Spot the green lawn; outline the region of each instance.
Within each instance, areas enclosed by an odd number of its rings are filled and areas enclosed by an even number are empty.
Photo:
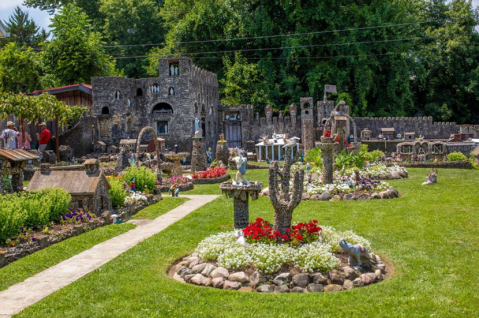
[[[167,269],[175,260],[192,252],[199,241],[212,234],[232,229],[233,219],[232,200],[221,197],[196,211],[149,239],[139,244],[97,270],[23,311],[18,317],[274,317],[477,317],[479,313],[479,276],[477,266],[479,259],[479,171],[455,170],[439,170],[439,184],[427,187],[421,187],[428,169],[410,169],[410,179],[391,181],[403,196],[399,199],[356,202],[345,201],[333,202],[302,202],[294,213],[294,219],[298,221],[318,219],[320,223],[333,226],[340,230],[350,229],[370,240],[374,251],[395,265],[393,278],[378,284],[345,292],[308,294],[263,294],[226,291],[183,284],[172,280],[166,274]],[[272,220],[273,210],[267,197],[250,203],[250,221],[259,216]],[[248,180],[254,180],[253,176],[266,181],[267,170],[259,172],[248,170]]]
[[[10,286],[20,282],[38,273],[71,257],[100,243],[130,230],[136,227],[135,225],[126,223],[127,224],[114,225],[101,227],[53,245],[20,259],[0,269],[0,290],[5,290]]]
[[[155,204],[149,206],[139,212],[132,217],[132,219],[140,219],[138,218],[147,219],[154,219],[179,206],[189,200],[189,199],[182,197],[175,198],[164,196],[163,195],[163,199],[159,202]]]

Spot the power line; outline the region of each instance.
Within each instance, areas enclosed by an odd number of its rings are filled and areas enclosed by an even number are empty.
[[[146,55],[126,56],[115,56],[111,58],[113,59],[143,58],[150,57],[163,58],[181,55],[190,57],[192,55],[216,54],[220,54],[242,52],[254,52],[258,51],[281,50],[288,49],[307,48],[311,48],[335,46],[357,45],[381,43],[401,42],[422,40],[425,39],[434,39],[438,37],[432,37],[420,37],[410,38],[396,39],[386,40],[364,41],[353,42],[339,43],[333,43],[313,45],[288,46],[269,48],[240,49],[238,50],[211,51],[205,52],[192,52],[175,54],[171,53],[165,54]],[[451,36],[469,36],[474,34],[472,33],[470,34],[457,34]],[[197,55],[196,58],[200,58]]]
[[[175,42],[169,43],[174,45],[185,44],[200,43],[223,42],[244,40],[265,39],[270,38],[287,37],[291,37],[307,35],[313,35],[330,33],[341,32],[349,32],[359,30],[369,30],[374,29],[387,28],[399,26],[403,26],[416,25],[436,22],[441,21],[454,21],[460,19],[432,19],[434,20],[421,21],[406,23],[402,23],[385,25],[381,25],[365,27],[353,28],[320,31],[301,33],[286,34],[270,35],[250,37],[230,38],[221,39],[203,40],[193,41]],[[136,44],[114,45],[108,45],[102,47],[109,48],[121,47],[152,46],[159,46],[169,44],[162,42],[164,43],[144,44]]]

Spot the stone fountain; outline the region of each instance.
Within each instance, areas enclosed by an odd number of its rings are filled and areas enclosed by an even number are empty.
[[[173,161],[174,165],[173,169],[172,170],[172,174],[176,176],[183,176],[183,171],[180,160],[181,161],[185,158],[190,156],[190,153],[186,152],[180,152],[176,153],[174,152],[170,152],[165,154],[166,158]]]

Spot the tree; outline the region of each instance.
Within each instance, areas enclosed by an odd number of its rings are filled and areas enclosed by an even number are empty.
[[[102,76],[119,75],[115,67],[115,63],[105,51],[100,33],[93,31],[87,15],[78,8],[72,5],[65,5],[52,19],[52,26],[53,39],[45,45],[45,49],[42,55],[42,62],[45,72],[53,75],[56,79],[58,85],[67,85],[77,83],[90,83],[93,76]]]
[[[16,43],[10,43],[2,50],[0,50],[0,92],[26,93],[30,93],[34,90],[40,88],[41,80],[41,71],[39,61],[39,54],[34,52],[32,48],[21,49]]]
[[[36,48],[48,38],[49,33],[39,27],[29,16],[28,12],[23,12],[18,5],[14,10],[8,21],[5,21],[5,25],[10,34],[10,37],[1,40],[2,45],[3,45],[9,42],[14,42],[20,47],[31,47]]]
[[[285,161],[281,171],[280,170],[276,161],[269,169],[269,194],[270,200],[274,208],[274,231],[278,231],[282,234],[286,234],[286,229],[291,229],[292,215],[293,211],[299,204],[301,202],[304,184],[304,170],[301,168],[294,173],[292,183],[292,189],[290,189],[291,175],[290,169],[292,164],[293,164],[295,159],[291,158],[290,150],[286,150]],[[279,177],[281,179],[281,183],[279,186]]]
[[[130,57],[117,60],[118,66],[125,71],[126,76],[138,78],[147,76],[146,69],[147,61],[140,57],[146,55],[151,47],[147,44],[158,44],[164,41],[164,32],[163,22],[160,14],[160,10],[163,5],[163,0],[100,0],[101,4],[99,10],[106,20],[102,30],[108,45],[115,46],[108,48],[108,52],[116,56]]]

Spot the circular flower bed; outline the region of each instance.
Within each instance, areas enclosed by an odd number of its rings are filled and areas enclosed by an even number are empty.
[[[225,232],[208,237],[199,243],[194,254],[184,258],[170,269],[170,273],[175,279],[193,284],[226,289],[240,289],[255,290],[259,292],[311,292],[347,290],[380,281],[384,278],[383,275],[387,272],[386,267],[379,257],[371,253],[371,263],[352,267],[347,264],[347,255],[341,252],[339,242],[342,237],[351,244],[360,244],[370,251],[370,242],[350,231],[340,232],[331,227],[319,227],[316,221],[295,224],[285,235],[274,232],[267,221],[259,219],[243,230],[244,237],[236,232]]]
[[[156,188],[156,192],[168,192],[168,191],[173,184],[177,184],[177,185],[180,189],[180,191],[186,191],[194,189],[194,185],[193,184],[189,178],[176,176],[171,176],[173,177],[163,179],[163,181],[161,184],[157,184]]]

